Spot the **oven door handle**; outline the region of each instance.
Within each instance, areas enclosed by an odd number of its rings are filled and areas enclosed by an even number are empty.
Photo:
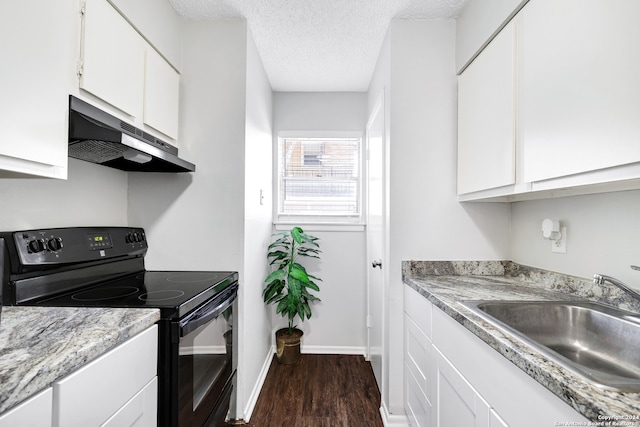
[[[230,306],[231,306],[237,297],[237,286],[227,292],[224,299],[220,302],[219,299],[214,300],[195,312],[181,320],[179,324],[180,328],[180,338],[184,337],[198,328],[216,318]]]

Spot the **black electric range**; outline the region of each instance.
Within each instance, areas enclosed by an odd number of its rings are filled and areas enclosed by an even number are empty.
[[[4,238],[5,248],[2,298],[5,305],[64,307],[153,308],[160,309],[158,371],[158,426],[195,427],[216,425],[224,421],[231,398],[237,363],[237,338],[234,329],[234,310],[238,287],[238,273],[230,271],[146,271],[143,259],[149,247],[143,228],[115,227],[72,227],[19,231],[0,234],[0,243]],[[194,337],[204,330],[208,330],[205,343],[194,345]],[[210,377],[201,378],[204,371]]]

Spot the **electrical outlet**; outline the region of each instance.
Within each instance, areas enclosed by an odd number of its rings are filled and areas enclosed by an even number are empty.
[[[567,249],[566,248],[567,240],[566,227],[561,227],[560,230],[561,236],[559,239],[555,240],[551,240],[551,251],[555,253],[566,253]]]

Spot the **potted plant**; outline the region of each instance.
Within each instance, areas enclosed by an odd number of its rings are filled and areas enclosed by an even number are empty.
[[[318,238],[307,234],[299,227],[293,227],[290,232],[284,232],[273,234],[277,238],[269,245],[267,257],[275,268],[265,279],[266,286],[263,291],[263,299],[266,304],[274,304],[276,308],[276,313],[288,319],[288,327],[276,331],[277,359],[282,364],[298,364],[300,357],[300,342],[303,332],[295,327],[294,320],[297,316],[302,321],[311,317],[312,313],[310,303],[319,299],[310,292],[314,291],[319,292],[319,287],[314,281],[320,279],[307,273],[306,269],[301,263],[303,258],[319,258],[320,249],[317,242]]]

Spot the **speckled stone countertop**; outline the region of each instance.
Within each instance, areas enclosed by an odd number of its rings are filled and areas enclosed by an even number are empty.
[[[151,326],[160,319],[159,310],[151,309],[73,308],[19,307],[2,307],[0,324],[0,413],[5,411],[52,385],[55,381],[64,377],[118,345]]]
[[[424,261],[407,261],[402,263],[403,281],[518,367],[596,425],[600,425],[604,417],[619,417],[628,426],[640,426],[640,393],[621,393],[601,388],[565,369],[549,358],[488,322],[457,302],[468,300],[584,300],[600,302],[640,313],[640,303],[610,284],[596,285],[590,280],[545,271],[520,265],[509,261],[470,262]]]

